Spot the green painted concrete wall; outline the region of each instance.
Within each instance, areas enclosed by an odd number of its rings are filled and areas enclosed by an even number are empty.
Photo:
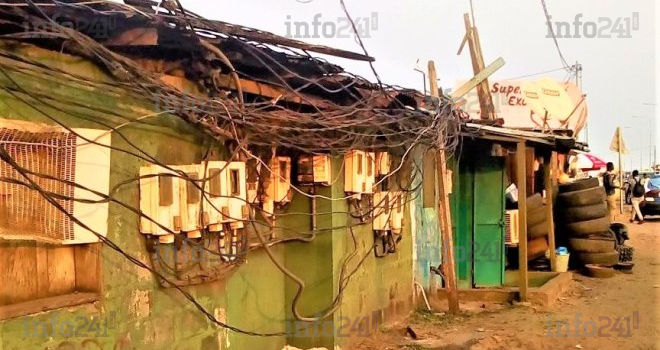
[[[288,343],[299,347],[344,345],[355,339],[350,337],[300,336],[261,337],[246,336],[220,329],[213,325],[175,290],[161,288],[148,271],[139,268],[108,247],[102,247],[103,283],[102,300],[94,305],[86,305],[60,310],[59,320],[74,320],[76,316],[108,315],[112,310],[116,316],[118,329],[108,330],[108,337],[25,337],[24,321],[50,321],[54,311],[0,322],[0,350],[37,349],[173,349],[177,350],[218,349],[280,349]],[[246,262],[225,280],[185,288],[209,311],[233,326],[256,332],[283,332],[296,326],[292,323],[290,307],[297,286],[276,267],[262,250],[249,253]],[[19,93],[18,98],[0,89],[0,118],[25,120],[53,124],[39,110],[57,118],[71,127],[104,128],[124,123],[126,119],[148,114],[151,109],[147,101],[139,101],[120,89],[91,90],[75,82],[57,80],[34,71],[18,74],[3,70],[24,89],[40,96],[44,100],[38,101]],[[410,217],[406,215],[404,236],[398,253],[379,260],[371,254],[349,284],[338,312],[329,318],[338,326],[348,318],[353,320],[376,312],[378,323],[406,313],[411,309],[412,283],[412,240],[410,236]],[[300,301],[300,313],[311,317],[330,304],[337,294],[339,267],[353,247],[348,229],[324,230],[312,243],[285,243],[273,247],[274,256],[308,285]],[[200,162],[203,146],[209,141],[198,131],[173,116],[164,115],[144,120],[145,124],[130,124],[120,129],[125,138],[135,143],[147,153],[168,164]],[[143,236],[138,232],[138,217],[118,205],[110,204],[108,238],[145,263],[149,261]],[[78,58],[31,48],[0,45],[0,49],[14,51],[20,56],[85,77],[111,81],[97,66]],[[343,226],[347,224],[346,201],[318,200],[318,223],[319,229]],[[143,162],[120,151],[111,151],[111,186],[136,176]],[[358,243],[357,258],[351,262],[353,267],[373,243],[371,224],[365,224],[354,230]],[[278,226],[294,227],[306,231],[310,229],[310,215],[282,215],[277,222]],[[296,193],[292,202],[282,213],[310,213],[310,199]],[[331,187],[319,189],[319,194],[344,198],[343,177],[339,173],[338,162],[332,171],[339,180]],[[130,184],[117,193],[118,200],[138,207],[138,186]],[[115,133],[111,146],[121,149],[131,149],[126,140]],[[0,74],[0,87],[14,86],[4,74]],[[275,232],[278,237],[293,234],[289,232]]]

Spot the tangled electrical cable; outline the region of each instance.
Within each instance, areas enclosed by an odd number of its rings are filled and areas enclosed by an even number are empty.
[[[199,129],[216,143],[229,146],[229,159],[249,158],[257,162],[264,173],[272,173],[266,155],[282,150],[296,154],[327,154],[341,156],[352,150],[385,150],[392,153],[399,161],[391,172],[374,185],[379,186],[391,178],[404,197],[401,206],[414,200],[419,188],[406,179],[419,176],[420,165],[414,164],[413,152],[418,149],[442,149],[450,153],[459,145],[458,128],[463,115],[448,97],[441,97],[436,110],[430,112],[419,108],[415,93],[383,84],[372,64],[372,70],[378,81],[377,86],[322,60],[281,45],[267,45],[223,32],[226,28],[186,10],[176,1],[176,9],[154,8],[152,2],[134,0],[127,4],[104,0],[77,2],[36,2],[25,0],[25,3],[2,3],[0,9],[8,19],[4,25],[10,28],[13,19],[18,30],[2,35],[3,40],[53,47],[53,42],[65,51],[92,60],[116,79],[111,82],[74,74],[0,48],[0,78],[9,82],[2,90],[52,122],[89,143],[105,147],[173,172],[149,176],[173,176],[191,183],[201,194],[205,201],[210,194],[205,185],[209,178],[193,178],[150,155],[120,130],[131,124],[150,124],[150,118],[161,115],[174,115]],[[232,218],[246,223],[259,242],[250,249],[263,249],[278,269],[299,286],[291,306],[295,319],[311,322],[327,317],[339,308],[348,283],[376,247],[372,246],[350,272],[347,266],[358,254],[357,238],[353,230],[367,219],[382,214],[382,203],[376,203],[366,211],[356,213],[352,211],[316,214],[346,214],[347,225],[305,231],[268,222],[264,210],[247,202],[262,218]],[[145,70],[139,59],[91,37],[54,19],[52,15],[54,11],[75,15],[108,16],[144,27],[175,31],[194,46],[196,63],[206,75],[199,80],[206,95],[183,91],[166,84],[156,75]],[[279,262],[269,248],[275,244],[297,240],[305,242],[313,241],[317,234],[340,230],[347,230],[354,245],[341,266],[336,298],[317,318],[305,317],[298,312],[297,306],[306,284]],[[136,117],[88,105],[84,106],[126,121],[118,125],[92,120],[125,142],[129,149],[103,145],[92,139],[84,138],[46,110],[50,109],[78,118],[86,117],[49,101],[47,93],[29,90],[12,77],[17,73],[106,93],[116,98],[121,96],[165,106]],[[188,293],[163,273],[127,253],[111,240],[94,231],[61,206],[60,200],[86,201],[45,190],[39,185],[38,178],[67,182],[57,176],[36,172],[20,165],[0,144],[0,159],[10,165],[22,179],[0,176],[0,181],[23,186],[35,191],[72,221],[96,235],[99,240],[134,264],[150,272],[176,289],[213,323],[236,332],[256,336],[279,336],[285,332],[263,333],[246,331],[219,321]],[[122,187],[136,184],[147,176],[137,176],[114,185],[108,194],[94,193],[102,199],[88,202],[111,202],[170,233],[175,233],[141,211],[115,197]],[[287,93],[274,99],[246,93],[242,86],[242,78],[262,82]],[[344,201],[353,197],[334,198],[308,192],[292,183],[292,190],[299,195],[314,200]],[[261,70],[246,69],[225,48],[232,45]],[[264,236],[277,230],[297,235],[269,242]],[[234,86],[218,84],[218,71],[227,72]],[[295,64],[304,64],[314,68],[315,74],[307,74]],[[49,38],[52,42],[33,40],[35,34]],[[26,18],[32,26],[28,32],[22,25]],[[342,0],[339,5],[350,19],[348,11]],[[305,213],[283,213],[277,215],[312,215]],[[358,35],[359,44],[367,56],[367,51]],[[75,187],[85,187],[76,183],[68,183]],[[204,251],[211,250],[202,244]],[[78,103],[72,99],[70,105]]]

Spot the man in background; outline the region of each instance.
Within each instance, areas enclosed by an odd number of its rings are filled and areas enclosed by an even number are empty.
[[[634,223],[637,219],[640,225],[644,223],[643,216],[640,209],[640,204],[644,200],[644,196],[646,192],[645,187],[640,178],[638,170],[634,170],[631,177],[629,181],[629,187],[631,188],[632,200],[631,198],[632,206],[632,216],[629,222]]]
[[[606,171],[603,177],[603,185],[605,189],[607,197],[607,204],[611,222],[615,222],[616,200],[616,176],[614,173],[614,166],[612,162],[608,162],[606,165]]]

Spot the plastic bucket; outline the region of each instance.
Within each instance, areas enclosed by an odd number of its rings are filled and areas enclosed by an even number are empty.
[[[568,268],[570,253],[566,253],[568,254],[557,254],[556,257],[556,263],[553,270],[555,272],[567,272]]]

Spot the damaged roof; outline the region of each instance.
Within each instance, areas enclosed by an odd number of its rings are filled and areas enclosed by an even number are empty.
[[[249,139],[250,147],[269,147],[277,145],[310,153],[343,152],[353,149],[400,148],[405,150],[417,144],[440,148],[438,134],[457,133],[457,123],[465,116],[449,98],[429,99],[414,90],[374,83],[345,71],[339,66],[312,56],[313,52],[369,62],[374,60],[367,55],[309,44],[250,28],[207,19],[184,9],[178,1],[126,0],[122,3],[105,0],[83,1],[72,0],[56,1],[9,0],[0,4],[0,34],[5,42],[17,42],[82,57],[94,63],[115,79],[121,87],[146,100],[168,100],[186,103],[202,95],[205,107],[173,112],[167,111],[200,128],[220,141]],[[2,51],[2,56],[11,56],[12,52]]]
[[[93,39],[111,51],[133,60],[143,68],[153,73],[181,77],[199,83],[210,91],[217,87],[231,88],[229,76],[233,68],[240,78],[248,83],[244,92],[324,108],[323,100],[342,106],[350,105],[369,97],[376,107],[387,107],[400,92],[421,101],[421,95],[410,90],[400,90],[388,87],[385,95],[378,85],[344,71],[341,67],[311,56],[309,52],[313,52],[362,61],[375,61],[372,57],[358,53],[305,43],[255,29],[219,21],[206,19],[182,8],[175,1],[167,0],[162,3],[146,0],[127,0],[123,3],[104,1],[87,2],[66,0],[60,2],[11,0],[0,5],[2,16],[0,32],[4,37],[28,41],[43,47],[67,51],[67,34],[54,27],[54,23],[74,30]],[[209,55],[202,42],[213,45],[226,55],[232,67]]]

